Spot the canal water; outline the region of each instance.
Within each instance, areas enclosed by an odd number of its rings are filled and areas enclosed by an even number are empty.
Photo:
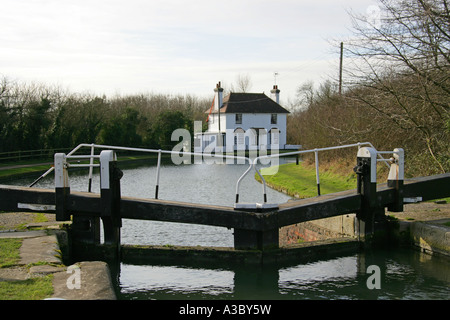
[[[383,299],[448,300],[450,296],[450,264],[447,258],[431,256],[409,248],[393,248],[340,256],[328,257],[315,261],[310,261],[275,267],[254,268],[225,265],[221,267],[176,265],[135,265],[120,263],[117,272],[118,285],[117,290],[119,299],[131,300],[138,299],[278,299],[286,300],[297,299]],[[187,202],[234,206],[236,180],[247,169],[248,165],[205,164],[176,166],[167,164],[161,167],[159,198]],[[224,247],[233,247],[233,231],[226,228],[186,224],[124,219],[121,234],[122,244],[207,246]],[[122,195],[149,198],[154,198],[156,170],[155,166],[140,166],[133,168],[123,169],[124,175],[121,181]],[[240,195],[241,202],[263,202],[262,185],[254,180],[254,171],[241,182]],[[70,176],[71,190],[87,191],[88,181],[85,172],[72,172]],[[289,196],[267,188],[268,203],[283,203],[289,200]],[[53,179],[48,176],[35,187],[53,188]],[[93,192],[99,192],[99,173],[94,175]],[[11,183],[17,185],[28,185],[33,179],[21,179]]]

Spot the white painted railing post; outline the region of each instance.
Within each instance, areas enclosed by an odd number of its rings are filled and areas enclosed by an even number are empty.
[[[155,186],[155,199],[158,199],[159,191],[159,185],[160,175],[161,157],[161,148],[158,152],[157,167]]]
[[[393,152],[393,156],[391,159],[391,164],[387,183],[389,187],[396,189],[394,202],[392,205],[388,206],[388,210],[392,212],[403,212],[403,196],[404,174],[404,150],[401,148],[396,148]]]
[[[67,166],[66,155],[63,153],[56,153],[54,156],[55,179],[55,187],[58,188],[64,188],[69,187],[69,183],[67,170]]]
[[[316,149],[314,150],[315,156],[315,163],[316,175],[317,191],[319,197],[320,195],[320,184],[319,169],[319,165],[318,150]]]
[[[264,204],[267,203],[267,199],[266,184],[264,177],[262,175],[259,170],[256,169],[256,165],[257,165],[258,158],[255,158],[254,162],[253,163],[253,167],[255,171],[258,175],[262,181],[263,194],[263,198]]]
[[[118,251],[120,248],[120,230],[121,226],[120,207],[121,194],[120,193],[120,180],[123,174],[121,170],[117,168],[116,156],[113,150],[103,150],[100,155],[100,178],[101,216],[104,228],[104,238],[105,244],[109,244],[117,247]]]
[[[68,212],[66,202],[67,204],[67,197],[70,193],[70,189],[67,168],[66,155],[63,153],[57,153],[54,155],[55,183],[55,194],[56,216],[56,221],[65,221],[70,220],[70,215]]]
[[[90,161],[89,174],[88,191],[89,192],[91,192],[92,188],[93,169],[94,159],[95,150],[95,146],[93,143],[91,146],[91,154]]]

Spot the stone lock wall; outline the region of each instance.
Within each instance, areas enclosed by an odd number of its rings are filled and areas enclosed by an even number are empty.
[[[349,214],[340,216],[300,223],[280,228],[279,233],[280,237],[279,246],[285,246],[290,245],[305,241],[312,241],[344,237],[353,237],[356,235],[355,228],[355,224],[356,214]]]

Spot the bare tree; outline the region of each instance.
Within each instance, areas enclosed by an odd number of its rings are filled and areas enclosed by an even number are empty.
[[[314,101],[315,96],[314,93],[314,85],[313,81],[307,81],[300,85],[297,89],[296,96],[297,100],[297,104],[299,105],[301,109],[305,109],[309,107]]]
[[[408,132],[424,143],[428,152],[441,172],[448,171],[450,166],[450,151],[448,142],[450,137],[449,123],[450,115],[450,12],[447,0],[380,0],[376,18],[366,15],[352,15],[355,38],[346,43],[347,55],[352,58],[353,64],[351,68],[347,64],[347,72],[358,88],[351,97],[375,110],[378,120],[389,119],[391,125]],[[358,90],[362,83],[369,91]]]
[[[251,90],[252,85],[250,76],[247,73],[246,75],[242,74],[238,74],[236,78],[236,83],[235,85],[231,84],[230,89],[231,92],[237,92],[246,93],[250,91],[248,90]]]

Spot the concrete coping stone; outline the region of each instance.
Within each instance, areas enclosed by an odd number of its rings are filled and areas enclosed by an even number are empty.
[[[51,299],[78,300],[116,300],[116,296],[112,284],[109,267],[106,262],[100,261],[86,261],[69,266],[65,272],[59,272],[54,274],[53,283],[54,293]]]
[[[411,229],[410,227],[411,236],[415,245],[421,248],[422,250],[431,254],[437,253],[446,256],[450,256],[450,228],[442,224],[445,220],[440,221],[426,222],[421,222],[417,221],[411,223]]]
[[[44,262],[48,263],[61,264],[61,260],[58,256],[59,247],[57,239],[55,235],[46,235],[44,236],[35,237],[29,238],[24,238],[22,245],[20,249],[20,264],[25,264],[40,263]]]
[[[0,238],[24,238],[20,250],[20,258],[19,267],[0,269],[0,281],[15,281],[53,274],[52,284],[54,289],[54,295],[47,300],[115,300],[116,296],[111,277],[109,268],[107,263],[102,261],[84,262],[80,262],[70,266],[63,266],[60,258],[59,245],[56,235],[48,235],[45,230],[40,230],[36,231],[12,232],[1,232]],[[76,274],[73,269],[79,269],[80,289],[76,286],[70,285]],[[26,265],[32,265],[28,269]]]

